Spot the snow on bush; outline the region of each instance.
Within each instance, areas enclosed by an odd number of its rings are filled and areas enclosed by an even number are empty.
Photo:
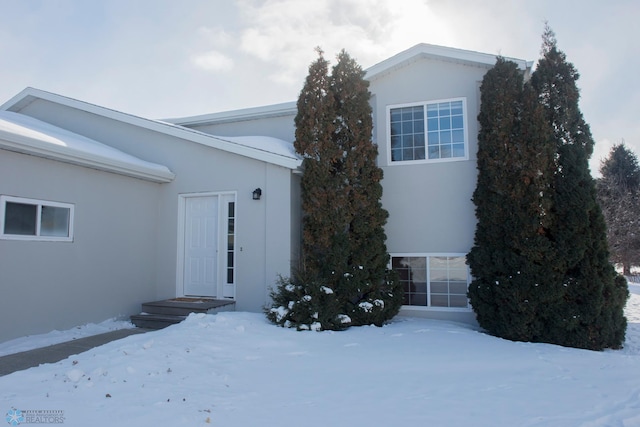
[[[278,306],[280,307],[275,307],[270,309],[271,313],[275,314],[277,321],[279,322],[286,317],[289,312],[289,310],[282,306]]]
[[[370,312],[373,308],[373,304],[366,301],[365,301],[363,302],[362,302],[358,305],[362,310],[366,312]]]
[[[338,320],[343,324],[348,324],[352,322],[352,320],[348,315],[344,314],[339,314],[337,317]]]

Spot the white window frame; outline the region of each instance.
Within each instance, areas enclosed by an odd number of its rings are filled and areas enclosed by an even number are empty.
[[[387,154],[387,165],[390,166],[448,162],[465,161],[469,160],[469,150],[468,119],[467,98],[465,97],[452,98],[432,100],[418,102],[388,105],[386,108],[386,124],[387,128],[386,133],[387,142],[386,146]],[[428,159],[428,150],[427,105],[448,102],[454,102],[462,100],[463,118],[464,150],[465,156],[433,159]],[[391,136],[391,110],[394,109],[416,106],[422,106],[424,110],[425,146],[425,159],[415,160],[406,160],[392,161]]]
[[[4,195],[0,195],[0,239],[5,240],[40,241],[73,242],[74,236],[74,204],[58,202],[27,198]],[[25,235],[5,234],[5,222],[6,206],[7,202],[33,205],[37,206],[36,213],[36,235]],[[69,210],[68,236],[41,236],[41,214],[43,206],[65,208]]]
[[[392,269],[392,258],[403,257],[422,257],[426,258],[427,280],[426,284],[427,288],[427,306],[413,305],[402,305],[402,310],[431,311],[458,312],[472,312],[473,310],[467,297],[467,307],[452,307],[430,306],[431,295],[430,286],[430,264],[429,259],[432,257],[461,257],[466,258],[467,253],[401,253],[390,253],[388,269]],[[467,291],[471,281],[471,276],[469,267],[467,265]]]

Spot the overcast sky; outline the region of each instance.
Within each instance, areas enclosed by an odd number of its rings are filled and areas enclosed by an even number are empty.
[[[315,58],[314,47],[321,46],[330,60],[343,47],[365,68],[421,42],[513,57],[538,62],[544,21],[548,21],[557,36],[558,45],[580,72],[581,108],[597,143],[591,166],[598,165],[613,143],[624,141],[640,154],[640,0],[625,0],[234,0],[0,0],[0,56],[2,60],[0,102],[4,102],[26,87],[31,86],[144,117],[153,118],[181,117],[296,100],[310,64]]]

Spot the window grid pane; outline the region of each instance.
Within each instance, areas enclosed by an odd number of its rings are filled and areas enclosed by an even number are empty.
[[[427,302],[426,269],[426,259],[423,257],[392,257],[392,268],[398,273],[399,279],[404,291],[404,305],[418,305],[425,306]]]
[[[392,161],[420,160],[425,159],[425,141],[424,108],[421,106],[404,107],[390,110],[390,125],[391,151]]]
[[[429,156],[430,159],[439,159],[460,157],[464,157],[464,134],[462,101],[454,101],[428,105],[428,115],[433,118],[428,121],[428,131],[430,136],[429,143],[430,147]],[[439,146],[439,150],[435,150],[435,146]]]
[[[464,257],[430,257],[430,286],[433,306],[452,307],[467,307],[468,304],[466,294],[468,285],[467,280],[467,268],[464,262]]]
[[[228,206],[227,219],[227,271],[226,284],[234,284],[234,275],[235,237],[235,202],[229,202]]]

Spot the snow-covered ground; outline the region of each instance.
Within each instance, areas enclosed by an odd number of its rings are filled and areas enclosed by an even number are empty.
[[[385,327],[360,327],[341,332],[298,332],[269,325],[262,314],[231,312],[214,315],[191,315],[185,322],[160,331],[131,336],[56,363],[0,377],[0,415],[32,416],[39,411],[52,411],[38,420],[63,420],[67,426],[360,426],[428,425],[433,426],[624,426],[640,426],[640,285],[631,284],[632,294],[626,309],[629,322],[626,347],[619,351],[590,352],[544,344],[516,343],[489,336],[461,324],[401,317]],[[38,337],[30,337],[32,347],[51,343]]]

